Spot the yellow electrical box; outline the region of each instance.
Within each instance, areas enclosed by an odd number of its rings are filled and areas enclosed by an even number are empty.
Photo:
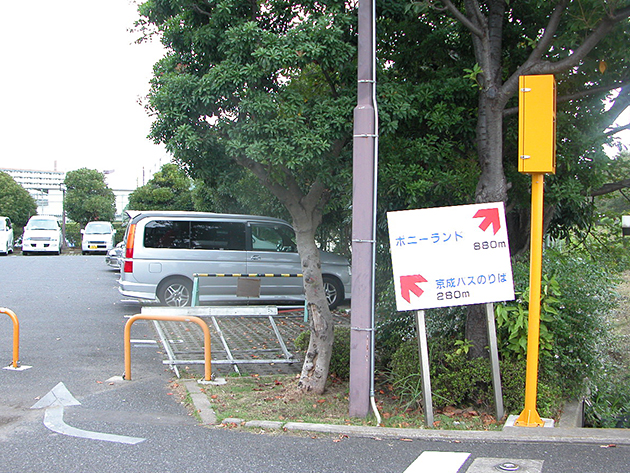
[[[530,75],[519,77],[519,122],[518,171],[524,173],[555,173],[556,165],[556,87],[554,75]]]

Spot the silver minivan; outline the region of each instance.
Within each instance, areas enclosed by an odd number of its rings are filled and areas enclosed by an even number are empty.
[[[129,297],[148,300],[159,300],[163,305],[184,306],[192,303],[193,274],[273,274],[282,276],[252,278],[253,282],[261,286],[255,296],[245,295],[239,286],[243,277],[199,277],[198,302],[238,302],[251,301],[280,304],[304,302],[303,278],[283,275],[300,274],[302,270],[293,229],[286,221],[270,217],[193,212],[159,211],[128,211],[130,219],[125,236],[119,286],[120,294]],[[330,307],[334,308],[351,296],[351,283],[350,264],[346,258],[332,253],[320,251],[324,286]]]

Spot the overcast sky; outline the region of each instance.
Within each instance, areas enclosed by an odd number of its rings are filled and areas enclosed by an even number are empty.
[[[0,167],[27,169],[69,171],[83,167],[113,172],[107,176],[108,185],[115,189],[131,189],[143,183],[143,167],[145,180],[170,159],[164,149],[147,139],[151,120],[137,100],[147,95],[153,65],[163,54],[159,43],[138,45],[134,43],[138,35],[128,31],[138,17],[135,4],[130,0],[31,0],[27,1],[0,0],[2,7],[0,18],[1,67],[0,72]]]

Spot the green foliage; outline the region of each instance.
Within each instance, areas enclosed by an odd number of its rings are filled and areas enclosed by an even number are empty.
[[[80,249],[82,243],[81,226],[78,222],[66,221],[65,230],[66,228],[65,237],[69,244],[75,247]]]
[[[334,339],[330,364],[329,372],[331,376],[335,376],[343,380],[348,380],[350,373],[350,327],[338,325],[334,327]],[[296,337],[294,344],[297,350],[302,351],[307,351],[310,339],[310,331],[305,331]]]
[[[495,314],[497,326],[498,343],[502,348],[503,355],[507,357],[511,354],[518,359],[526,358],[527,350],[529,311],[529,286],[522,291],[516,293],[516,300],[495,304]],[[553,333],[547,328],[559,314],[559,308],[561,301],[557,298],[561,294],[558,282],[555,278],[544,276],[541,287],[539,342],[540,356],[549,356],[553,343]]]
[[[131,210],[178,210],[182,211],[193,210],[192,191],[191,193],[192,181],[177,165],[171,163],[167,163],[143,186],[139,187],[130,194],[128,208]]]
[[[447,339],[429,340],[430,372],[434,406],[438,408],[453,406],[461,408],[472,407],[490,410],[494,409],[494,394],[489,360],[478,358],[469,360],[458,345]],[[407,407],[420,405],[422,399],[420,366],[417,339],[412,339],[400,345],[392,359],[390,377],[394,390]],[[524,406],[525,362],[513,360],[500,362],[504,407],[507,413],[519,413]],[[546,417],[557,417],[561,404],[561,390],[553,380],[542,379],[539,383],[537,407],[540,414]],[[448,349],[449,345],[455,349]]]
[[[19,228],[25,226],[29,218],[37,213],[37,205],[34,198],[8,174],[0,171],[0,215],[9,217],[14,225]],[[17,228],[13,230],[17,239]]]
[[[68,218],[78,223],[83,227],[90,221],[98,220],[109,221],[113,221],[115,214],[115,197],[113,191],[106,185],[103,173],[98,171],[85,168],[67,172],[64,182],[67,187],[64,204]]]
[[[601,428],[630,428],[630,377],[627,366],[614,365],[601,371],[594,380],[589,380],[585,406],[585,426]],[[627,344],[622,349],[627,349]]]

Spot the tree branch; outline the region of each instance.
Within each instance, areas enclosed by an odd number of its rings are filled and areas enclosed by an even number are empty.
[[[442,2],[450,13],[468,29],[472,33],[477,37],[482,38],[485,33],[464,14],[449,0],[442,0]]]
[[[544,61],[532,66],[528,73],[532,74],[543,73],[549,74],[563,72],[570,68],[578,65],[593,49],[613,28],[619,22],[630,17],[630,7],[626,7],[618,10],[613,14],[601,20],[599,24],[595,29],[571,55],[564,59],[557,62]]]
[[[630,187],[630,179],[626,179],[619,181],[605,184],[598,189],[591,191],[590,196],[594,197],[603,195],[607,194]]]
[[[510,78],[503,84],[502,91],[507,97],[511,97],[518,89],[518,78],[520,75],[539,74],[554,74],[564,72],[569,69],[578,65],[581,60],[609,33],[616,24],[630,16],[630,7],[625,7],[602,19],[595,29],[571,55],[557,62],[546,61],[542,61],[532,53],[526,62],[514,72]],[[567,0],[563,0],[556,7],[550,19],[548,27],[553,26],[552,21],[558,21],[556,14],[561,14],[566,6]],[[542,41],[549,42],[547,49],[550,47],[552,38],[548,36],[546,32],[536,49],[541,45]]]
[[[521,67],[528,67],[528,65],[540,60],[543,54],[548,51],[553,41],[556,32],[562,18],[562,16],[570,0],[561,0],[556,6],[550,17],[549,21],[544,30],[543,35],[528,58]]]
[[[630,129],[630,124],[627,124],[622,126],[616,127],[604,133],[605,136],[612,136],[622,131]]]
[[[629,83],[625,81],[620,84],[614,84],[592,88],[571,94],[561,96],[557,98],[557,103],[562,103],[583,98],[596,93],[610,91],[623,87],[629,84]],[[519,108],[517,107],[505,108],[503,112],[503,117],[511,116],[518,113]],[[628,101],[630,104],[630,97]],[[614,119],[610,122],[613,123]],[[625,107],[622,108],[625,110]],[[624,111],[622,110],[620,113]]]

